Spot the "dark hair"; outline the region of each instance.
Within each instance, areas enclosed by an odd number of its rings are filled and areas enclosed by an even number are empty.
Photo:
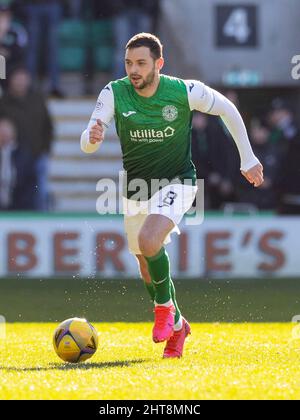
[[[135,35],[130,39],[126,45],[126,49],[131,49],[141,47],[146,47],[150,49],[150,54],[155,60],[161,58],[162,56],[163,45],[162,44],[158,37],[150,33],[140,33]]]

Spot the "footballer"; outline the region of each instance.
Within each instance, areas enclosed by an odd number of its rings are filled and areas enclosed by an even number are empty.
[[[194,110],[213,115],[220,116],[233,138],[239,151],[241,174],[255,187],[259,187],[263,181],[263,167],[253,152],[249,141],[244,123],[236,107],[223,95],[198,80],[185,80],[160,73],[164,64],[162,43],[155,35],[147,33],[141,33],[132,37],[128,42],[125,49],[125,66],[127,77],[111,82],[101,91],[94,111],[87,128],[81,135],[81,149],[86,153],[94,153],[104,140],[106,129],[114,118],[121,145],[124,170],[127,176],[123,190],[124,225],[130,252],[136,257],[142,279],[154,304],[154,324],[152,336],[154,342],[165,342],[163,358],[176,358],[182,356],[184,343],[191,330],[189,323],[182,315],[176,301],[175,289],[170,272],[170,262],[165,246],[170,240],[170,233],[175,232],[180,233],[178,226],[184,215],[191,207],[197,193],[197,184],[195,167],[191,159],[191,128],[192,114]],[[165,180],[162,187],[158,181]]]

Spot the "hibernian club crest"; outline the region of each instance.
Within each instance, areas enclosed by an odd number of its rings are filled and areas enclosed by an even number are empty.
[[[166,105],[162,110],[162,115],[165,120],[169,122],[170,122],[174,121],[177,117],[178,115],[178,111],[176,107],[172,105]]]

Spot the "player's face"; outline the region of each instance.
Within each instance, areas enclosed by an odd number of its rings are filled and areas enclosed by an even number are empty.
[[[125,60],[125,64],[126,72],[128,77],[135,89],[144,89],[152,84],[156,76],[158,76],[159,71],[161,68],[163,63],[163,59],[154,60],[150,53],[150,49],[146,47],[137,47],[139,48],[127,49],[126,51]]]

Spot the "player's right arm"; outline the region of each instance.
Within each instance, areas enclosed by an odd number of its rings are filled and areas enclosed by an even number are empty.
[[[108,84],[100,93],[94,110],[91,117],[86,130],[85,129],[81,135],[80,144],[81,150],[86,153],[92,153],[97,150],[104,139],[105,132],[114,117],[114,98],[112,89],[111,84]]]

